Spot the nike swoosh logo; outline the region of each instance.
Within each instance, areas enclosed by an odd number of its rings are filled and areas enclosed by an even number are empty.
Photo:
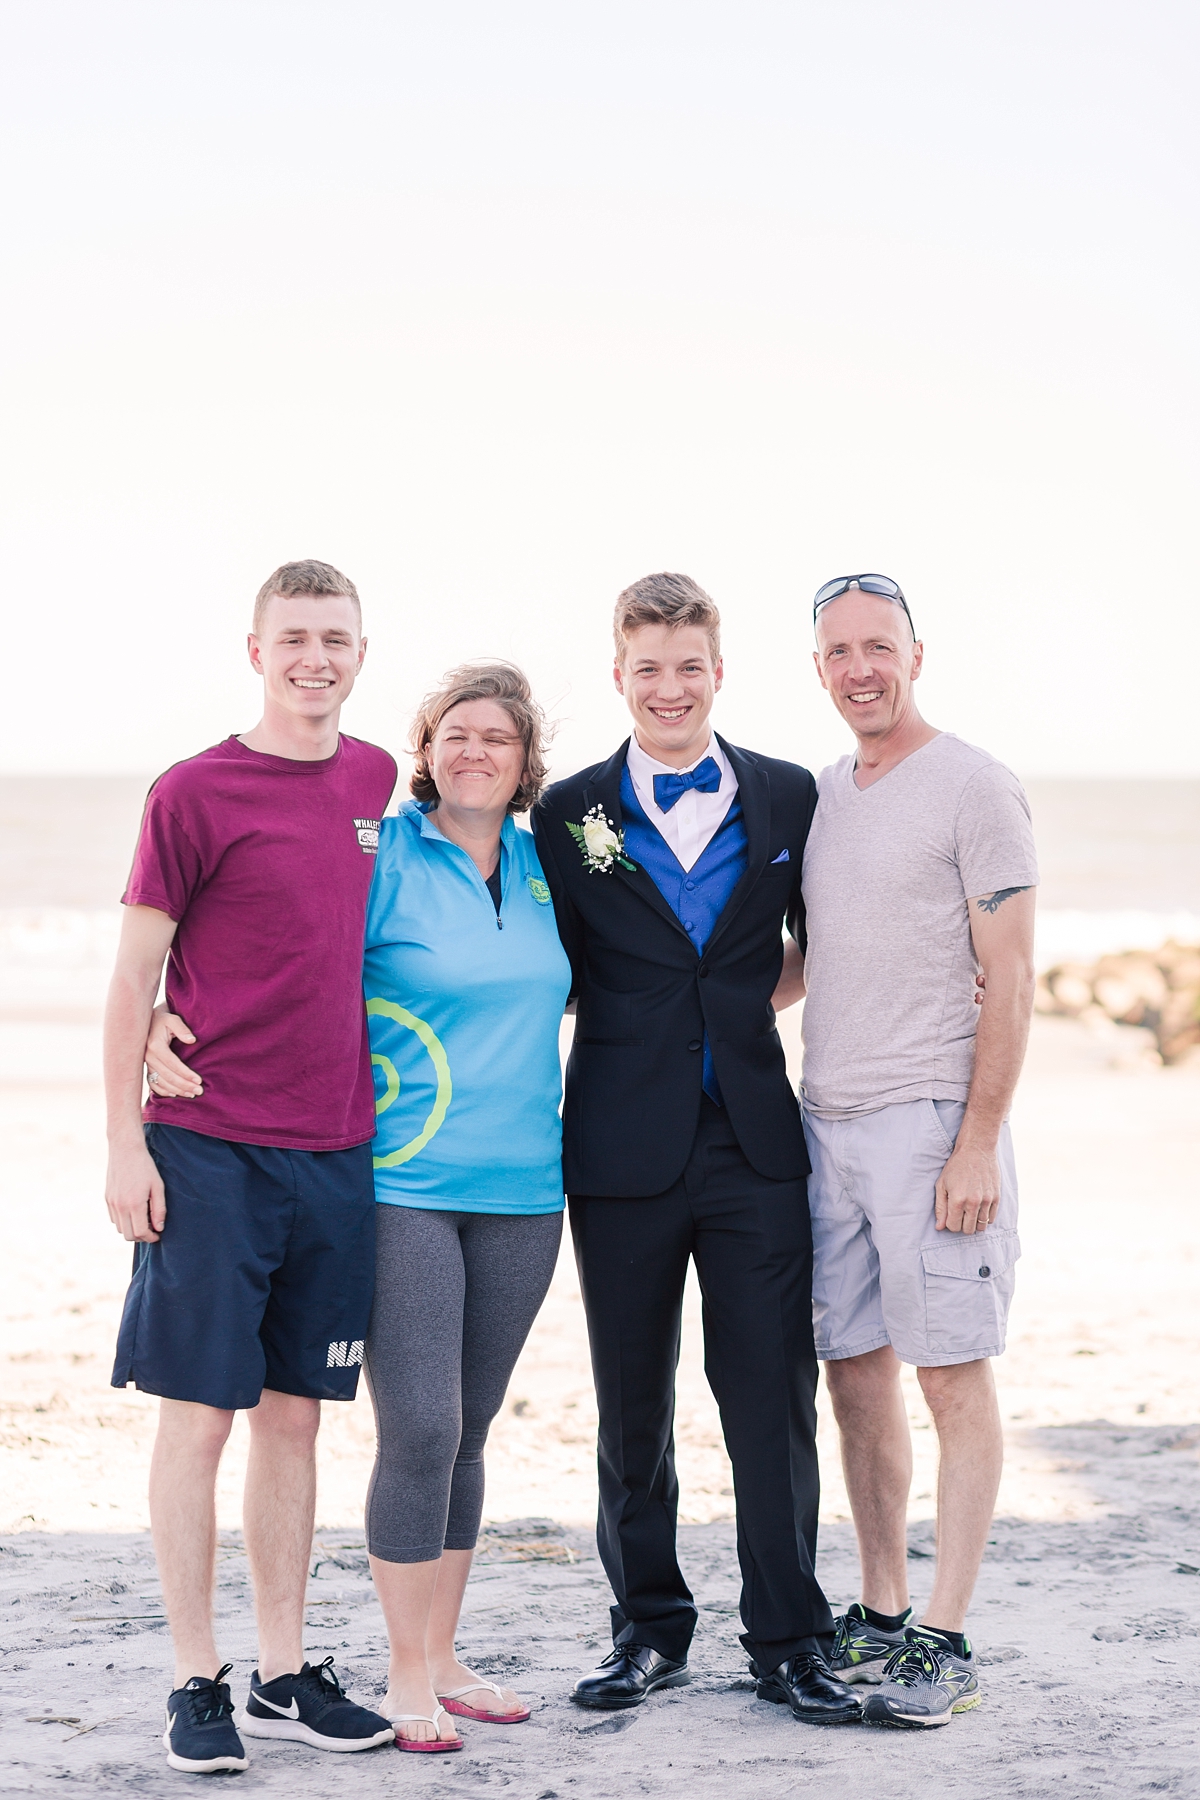
[[[270,1701],[261,1692],[255,1693],[254,1698],[257,1703],[267,1707],[278,1714],[286,1718],[293,1719],[299,1719],[299,1709],[297,1700],[294,1695],[289,1706],[285,1707]]]

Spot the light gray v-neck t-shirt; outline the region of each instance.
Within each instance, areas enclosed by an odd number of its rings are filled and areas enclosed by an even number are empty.
[[[819,778],[819,800],[804,855],[803,886],[808,933],[802,1098],[805,1109],[822,1117],[846,1118],[917,1099],[965,1101],[972,1075],[978,1011],[974,997],[978,966],[971,941],[968,900],[1007,888],[1036,887],[1038,877],[1029,804],[1017,777],[994,758],[950,733],[941,733],[864,790],[854,783],[854,754],[828,767]]]

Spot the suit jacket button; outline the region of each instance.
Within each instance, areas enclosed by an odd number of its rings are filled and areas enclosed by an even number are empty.
[[[687,1047],[689,1051],[694,1052],[700,1051],[702,1047],[702,1042],[699,1040],[694,1040],[689,1043]]]
[[[701,967],[699,971],[700,978],[706,978],[709,974],[709,969],[706,967]]]

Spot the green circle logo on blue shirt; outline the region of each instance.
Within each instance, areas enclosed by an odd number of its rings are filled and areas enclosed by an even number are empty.
[[[527,886],[534,898],[539,904],[546,905],[550,904],[552,898],[550,890],[545,881],[529,874],[526,879]]]
[[[412,1159],[427,1145],[443,1124],[452,1096],[452,1082],[448,1060],[441,1042],[428,1024],[397,1004],[376,996],[365,1003],[368,1016],[385,1016],[414,1032],[427,1051],[436,1073],[437,1084],[434,1102],[419,1134],[395,1151],[385,1156],[372,1158],[375,1168],[396,1167]],[[381,1068],[386,1082],[386,1093],[376,1103],[377,1116],[386,1111],[400,1095],[400,1082],[398,1074],[390,1060],[380,1054],[372,1054],[371,1063]]]

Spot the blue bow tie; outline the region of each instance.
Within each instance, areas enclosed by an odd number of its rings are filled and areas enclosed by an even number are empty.
[[[695,789],[700,792],[713,793],[718,791],[721,781],[721,772],[714,758],[707,756],[693,770],[685,773],[657,774],[653,777],[654,798],[659,810],[669,812],[685,792]]]

